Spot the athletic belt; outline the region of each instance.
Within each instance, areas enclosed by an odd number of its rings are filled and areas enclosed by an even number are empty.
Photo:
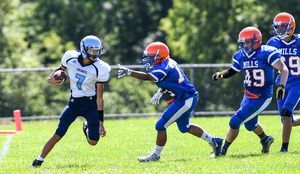
[[[250,99],[258,99],[260,95],[261,94],[254,94],[250,92],[246,89],[245,92],[245,96]]]

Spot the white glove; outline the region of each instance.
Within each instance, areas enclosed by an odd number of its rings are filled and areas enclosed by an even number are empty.
[[[159,104],[160,98],[162,97],[163,93],[162,94],[160,89],[156,92],[158,93],[155,93],[150,102],[153,106],[154,105]]]
[[[118,63],[119,68],[118,73],[118,78],[121,78],[127,75],[130,75],[132,71],[132,70],[129,69],[119,64]]]

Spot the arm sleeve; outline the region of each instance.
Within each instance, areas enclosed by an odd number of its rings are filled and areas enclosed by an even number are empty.
[[[232,68],[228,68],[230,69],[227,69],[221,72],[221,73],[223,76],[223,78],[228,78],[232,76],[238,72],[236,71]]]

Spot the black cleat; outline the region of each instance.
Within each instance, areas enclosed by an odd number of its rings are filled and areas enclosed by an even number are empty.
[[[266,140],[264,142],[260,141],[260,142],[262,145],[262,153],[265,154],[267,153],[268,155],[269,151],[271,145],[274,141],[275,140],[273,136],[268,136]]]
[[[44,161],[40,161],[36,159],[35,159],[32,164],[31,167],[32,168],[36,168],[41,166]]]

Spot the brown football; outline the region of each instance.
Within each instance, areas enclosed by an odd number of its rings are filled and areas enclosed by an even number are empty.
[[[55,80],[60,80],[64,83],[67,79],[68,78],[66,73],[62,70],[59,70],[55,72],[54,75]]]

